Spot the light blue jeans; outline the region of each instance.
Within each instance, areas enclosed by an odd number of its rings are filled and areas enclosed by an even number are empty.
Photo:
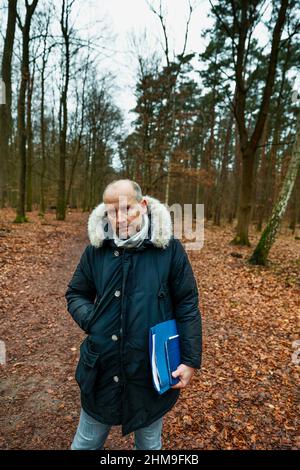
[[[81,408],[79,422],[70,450],[103,450],[103,446],[110,431],[111,425],[101,423],[89,415]],[[162,447],[162,441],[161,439],[163,416],[156,421],[148,426],[134,431],[135,445],[133,450],[160,450]]]

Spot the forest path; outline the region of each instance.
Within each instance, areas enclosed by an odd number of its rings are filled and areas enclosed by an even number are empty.
[[[299,339],[300,279],[300,242],[289,234],[282,234],[274,246],[271,257],[271,267],[265,268],[247,266],[245,259],[252,249],[231,247],[228,243],[234,234],[231,227],[214,227],[208,222],[205,233],[204,249],[189,254],[198,283],[203,324],[203,362],[201,371],[196,371],[188,387],[181,392],[181,396],[174,408],[165,416],[163,431],[163,449],[248,449],[300,448],[300,442],[297,436],[297,384],[299,380],[299,366],[292,362],[293,341]],[[85,335],[77,326],[66,309],[65,291],[80,256],[88,241],[86,229],[88,214],[70,212],[65,222],[56,222],[54,214],[47,214],[43,223],[35,212],[29,214],[30,224],[11,224],[15,213],[8,209],[1,210],[0,238],[0,340],[6,341],[7,361],[5,366],[0,365],[0,449],[69,449],[78,423],[80,407],[79,389],[74,374],[79,355],[79,346]],[[120,426],[113,426],[105,444],[105,449],[133,449],[133,433],[122,438]],[[232,252],[238,253],[241,257],[232,256]]]

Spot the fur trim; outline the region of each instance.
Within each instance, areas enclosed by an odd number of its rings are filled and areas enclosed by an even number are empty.
[[[144,197],[147,201],[147,208],[148,212],[151,216],[151,240],[154,245],[159,248],[166,248],[172,235],[173,230],[171,217],[169,211],[166,206],[157,199],[146,194]],[[88,222],[88,234],[90,242],[93,246],[98,247],[102,246],[103,242],[107,235],[105,234],[104,227],[107,222],[107,219],[105,215],[105,204],[102,202],[94,208],[89,217]]]

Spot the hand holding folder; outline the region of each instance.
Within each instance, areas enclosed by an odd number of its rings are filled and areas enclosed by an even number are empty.
[[[172,319],[158,324],[150,328],[149,333],[149,350],[153,381],[154,386],[160,395],[179,382],[179,378],[174,378],[171,373],[176,370],[180,363],[180,342],[175,319]]]

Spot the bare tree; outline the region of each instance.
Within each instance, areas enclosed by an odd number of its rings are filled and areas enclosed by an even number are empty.
[[[172,158],[175,142],[174,140],[176,119],[175,118],[175,92],[177,80],[181,70],[182,64],[185,63],[186,59],[185,55],[186,51],[190,23],[193,11],[193,6],[189,0],[189,12],[187,20],[182,51],[177,57],[178,63],[172,63],[170,58],[169,43],[166,22],[162,7],[162,0],[159,1],[159,9],[156,9],[148,0],[147,3],[152,12],[158,17],[162,28],[164,39],[164,52],[169,73],[169,78],[167,98],[168,105],[171,113],[171,123],[170,140],[168,143],[166,152],[167,168],[167,178],[165,192],[165,203],[169,204],[170,185],[170,181],[172,170]]]
[[[69,24],[70,20],[70,16],[74,0],[62,0],[60,24],[64,43],[64,82],[62,86],[60,102],[59,123],[60,128],[59,149],[59,176],[57,200],[56,215],[57,220],[65,220],[66,204],[66,196],[65,192],[66,180],[66,162],[67,140],[68,112],[68,105],[67,101],[70,76],[70,59],[71,55],[70,50],[70,41],[72,33],[72,29]]]
[[[45,90],[46,70],[46,66],[51,50],[55,45],[55,43],[48,45],[48,36],[49,32],[50,20],[51,11],[49,10],[45,17],[45,23],[43,26],[44,31],[41,36],[42,38],[42,55],[41,59],[40,80],[41,93],[40,114],[40,130],[41,152],[42,162],[41,162],[40,185],[40,213],[43,214],[45,213],[45,184],[46,162],[46,156],[45,133]]]
[[[75,172],[78,161],[79,156],[82,145],[82,141],[84,129],[84,125],[86,109],[86,95],[87,81],[90,64],[90,57],[88,53],[84,65],[80,69],[76,75],[78,77],[80,71],[83,70],[83,75],[81,81],[81,91],[78,90],[78,86],[76,86],[76,101],[75,124],[76,129],[75,136],[75,145],[73,146],[74,150],[71,154],[71,168],[67,192],[66,199],[66,204],[69,204],[70,201],[71,191],[74,179]]]
[[[26,118],[26,93],[28,88],[29,76],[29,53],[30,31],[31,23],[34,12],[37,6],[38,0],[33,0],[31,4],[29,4],[28,0],[25,0],[25,4],[26,10],[24,23],[22,25],[22,21],[18,13],[17,14],[18,24],[22,34],[22,49],[21,72],[21,78],[18,101],[18,149],[20,166],[19,183],[19,192],[17,212],[15,222],[22,222],[26,221],[25,208],[26,182],[26,161],[27,157],[26,152],[27,135]]]
[[[13,47],[15,35],[15,31],[17,16],[17,0],[8,0],[8,10],[7,23],[1,67],[1,73],[2,79],[5,85],[5,103],[0,105],[0,130],[1,134],[0,143],[0,207],[4,207],[7,194],[6,188],[7,184],[7,164],[9,157],[9,140],[11,135],[12,125],[12,118],[11,107],[12,97],[11,74]]]

